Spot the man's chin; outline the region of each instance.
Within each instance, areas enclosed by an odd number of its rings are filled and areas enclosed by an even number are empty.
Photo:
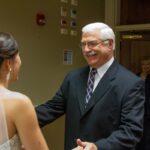
[[[95,68],[96,68],[96,64],[94,63],[88,63],[90,67]]]

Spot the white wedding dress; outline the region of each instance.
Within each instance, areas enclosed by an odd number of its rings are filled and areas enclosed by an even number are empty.
[[[9,90],[4,89],[6,90],[0,90],[0,150],[21,150],[21,144],[20,139],[18,135],[19,134],[16,134],[10,139],[9,140],[7,125],[5,111],[4,107],[3,102],[6,98],[5,97],[9,94],[11,93],[7,91]]]
[[[8,139],[10,140],[4,143],[5,144],[0,145],[0,150],[21,150],[21,143],[19,138],[17,134],[16,134],[10,139]]]

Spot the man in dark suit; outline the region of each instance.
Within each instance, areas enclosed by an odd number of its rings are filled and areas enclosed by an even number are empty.
[[[87,150],[134,150],[142,135],[143,129],[144,101],[144,82],[138,77],[120,65],[118,63],[114,58],[115,40],[115,36],[113,30],[107,25],[103,23],[93,23],[85,26],[82,30],[81,46],[84,58],[86,59],[88,66],[76,70],[69,73],[65,78],[62,84],[54,97],[50,100],[49,100],[44,104],[39,105],[36,109],[39,122],[41,127],[53,121],[64,114],[66,114],[65,121],[65,150],[70,150],[74,148],[74,150],[84,149]],[[97,71],[94,77],[94,87],[89,87],[92,85],[87,85],[87,81],[93,81],[89,75],[93,67]],[[90,99],[86,100],[88,96]],[[92,89],[92,95],[90,94]]]

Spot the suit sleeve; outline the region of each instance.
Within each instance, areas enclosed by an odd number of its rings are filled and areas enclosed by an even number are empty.
[[[143,126],[144,106],[144,101],[145,97],[144,87],[144,82],[140,80],[140,81],[135,83],[127,92],[125,92],[122,102],[120,120],[120,124],[117,130],[113,132],[112,133],[109,137],[101,139],[95,143],[97,146],[99,150],[134,150],[135,146],[136,146],[137,142],[139,142],[141,138],[143,130]]]
[[[66,97],[64,96],[65,91],[67,91],[67,86],[68,88],[67,81],[67,75],[63,82],[60,88],[52,99],[47,101],[46,103],[39,105],[35,108],[37,115],[38,120],[40,127],[42,127],[55,120],[59,117],[63,115],[65,113],[66,101]]]

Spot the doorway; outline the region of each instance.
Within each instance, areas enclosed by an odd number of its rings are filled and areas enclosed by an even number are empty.
[[[150,31],[126,31],[124,32],[120,32],[120,63],[127,68],[136,74],[138,74],[141,70],[141,61],[144,59],[150,59]]]

